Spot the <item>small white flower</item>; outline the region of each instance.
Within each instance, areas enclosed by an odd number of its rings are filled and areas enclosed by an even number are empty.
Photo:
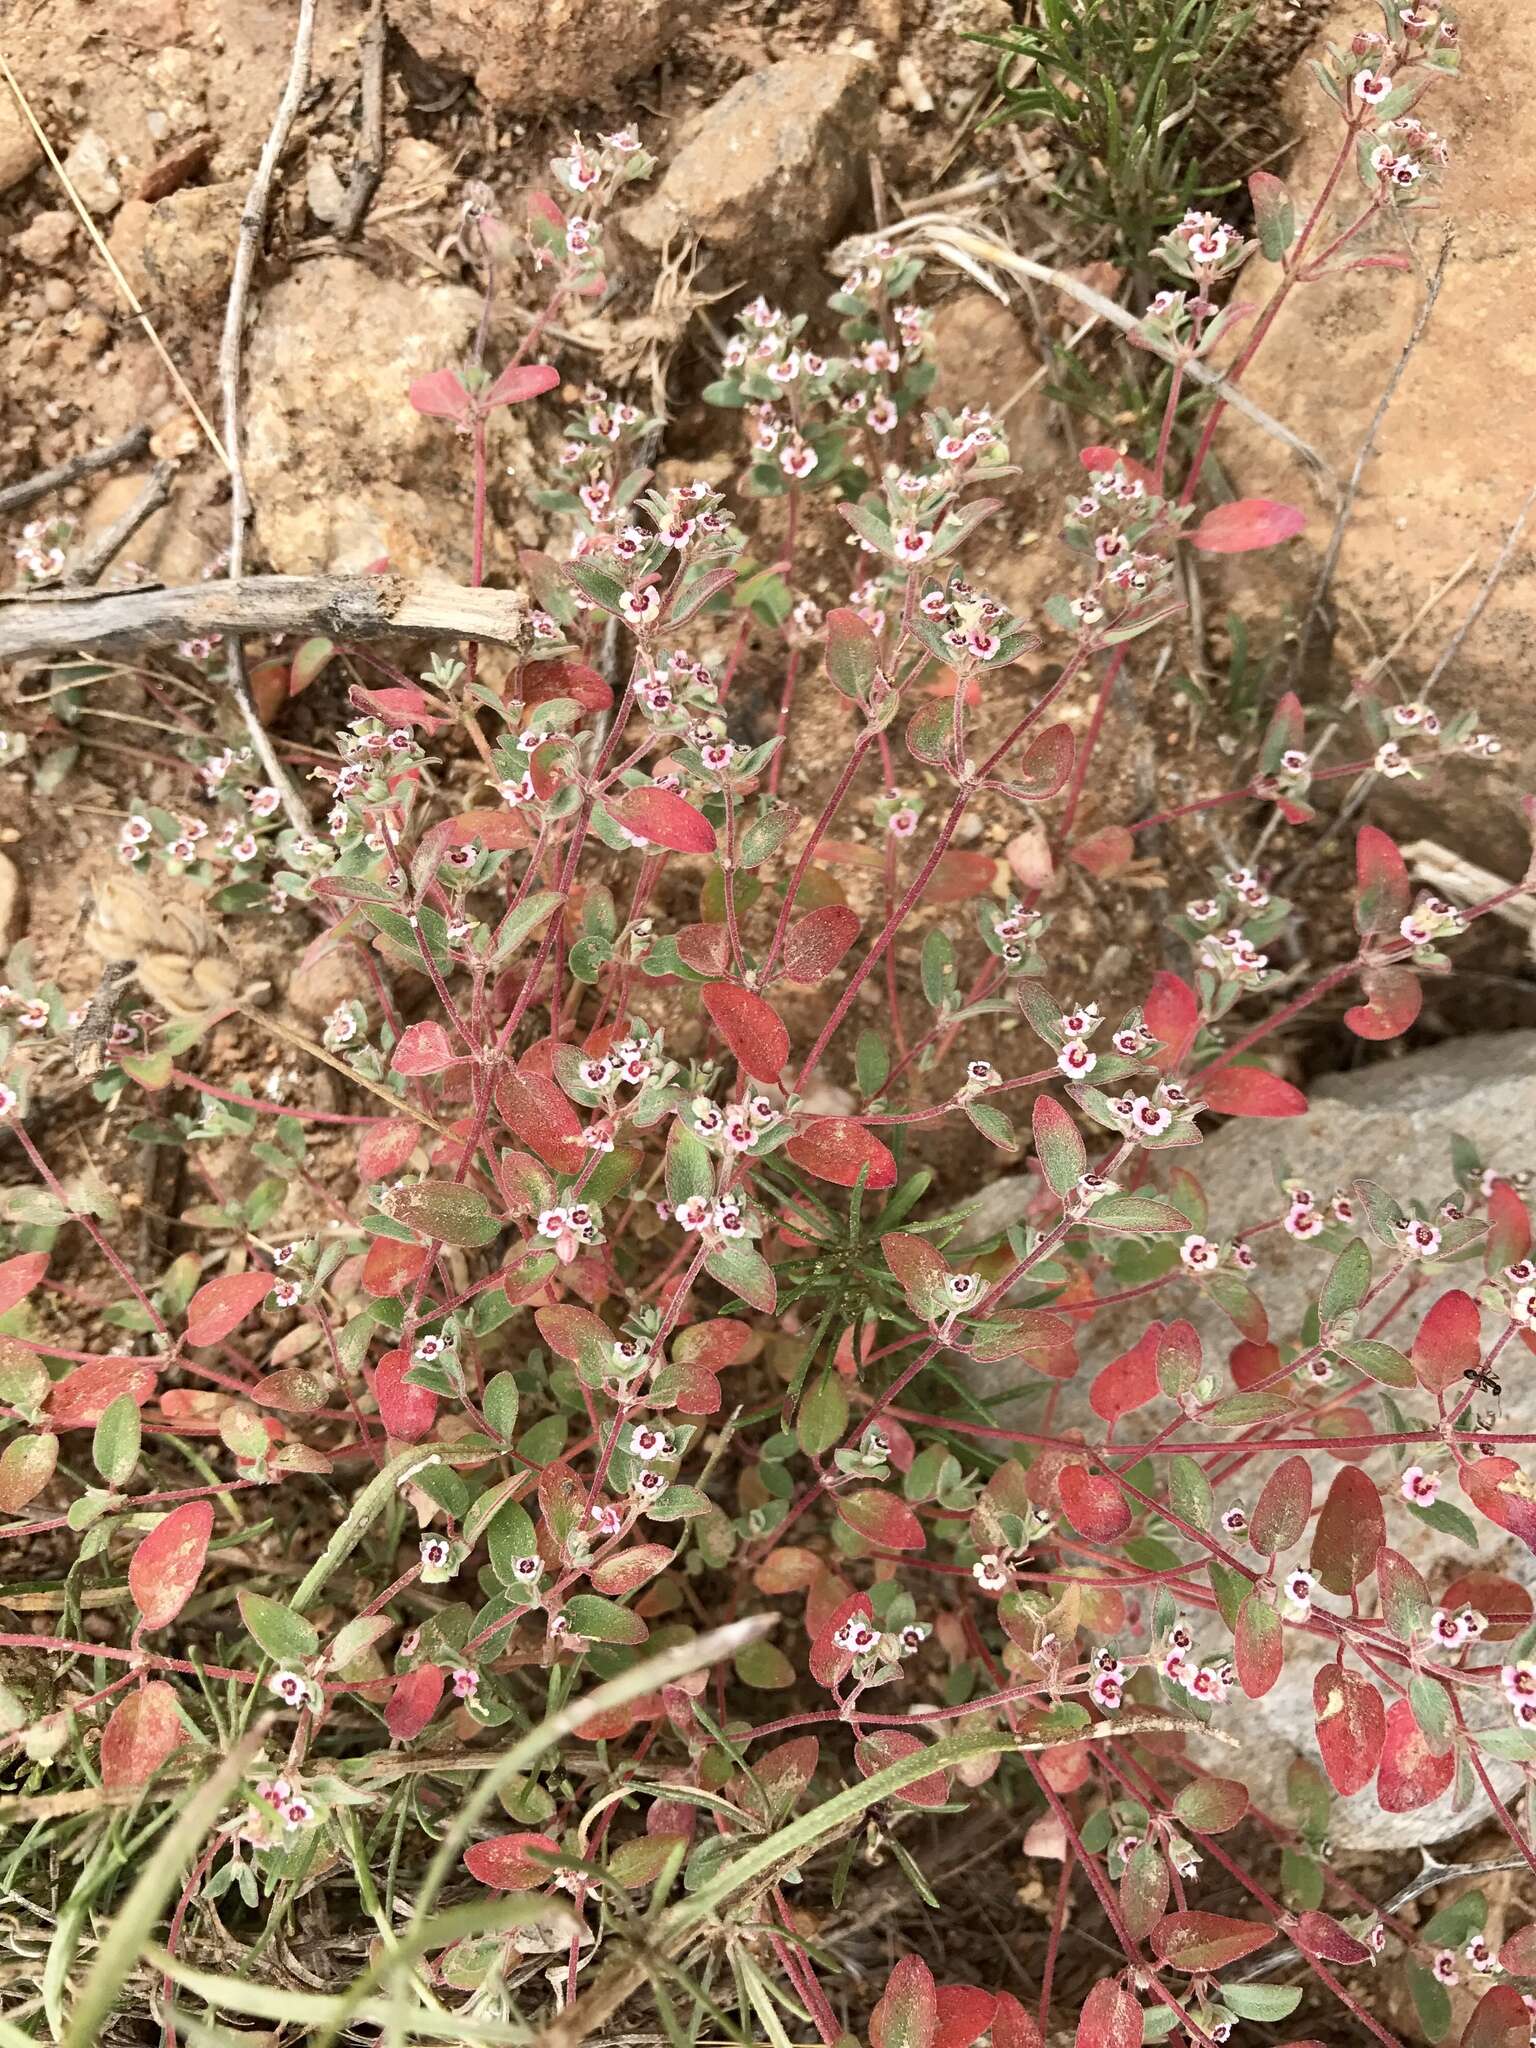
[[[1215,1270],[1220,1263],[1220,1247],[1212,1241],[1199,1233],[1190,1233],[1183,1241],[1180,1247],[1180,1259],[1190,1272],[1203,1273]]]
[[[669,1456],[673,1449],[673,1440],[665,1430],[646,1424],[637,1424],[632,1431],[628,1447],[631,1455],[647,1462]]]
[[[1433,1505],[1440,1493],[1443,1481],[1440,1476],[1427,1472],[1420,1464],[1413,1464],[1403,1472],[1400,1483],[1401,1497],[1411,1505],[1426,1507]]]
[[[989,1592],[1000,1592],[1006,1589],[1010,1582],[1010,1575],[999,1557],[993,1553],[983,1553],[972,1565],[972,1575],[975,1582],[982,1590]]]
[[[1304,1618],[1310,1613],[1316,1581],[1313,1574],[1303,1569],[1296,1569],[1286,1577],[1284,1590],[1293,1613],[1299,1618]]]

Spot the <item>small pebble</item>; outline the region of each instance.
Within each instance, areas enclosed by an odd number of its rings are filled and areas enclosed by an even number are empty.
[[[67,312],[73,305],[75,297],[74,287],[66,278],[54,276],[47,279],[43,286],[43,296],[48,310],[56,314]]]

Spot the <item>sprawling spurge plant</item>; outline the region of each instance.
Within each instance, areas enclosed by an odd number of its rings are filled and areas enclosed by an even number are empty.
[[[1266,949],[1294,914],[1256,854],[1173,916],[1185,968],[1152,974],[1125,1015],[1059,980],[1040,887],[1001,898],[966,817],[1038,819],[1058,855],[1113,878],[1147,829],[1223,808],[1232,832],[1305,826],[1328,781],[1490,752],[1473,720],[1359,699],[1364,753],[1335,761],[1287,695],[1237,785],[1154,816],[1079,825],[1110,692],[1133,645],[1177,619],[1176,555],[1280,544],[1302,515],[1270,500],[1195,505],[1220,402],[1183,477],[1092,447],[1065,513],[1065,588],[1027,625],[962,574],[1007,446],[990,416],[925,410],[934,367],[915,263],[880,248],[834,298],[834,342],[758,299],[746,307],[711,397],[743,413],[751,539],[713,485],[662,486],[637,456],[651,423],[599,389],[574,396],[544,504],[565,536],[521,559],[533,609],[521,658],[439,657],[414,678],[361,649],[301,647],[290,680],[353,676],[323,827],[295,833],[242,757],[202,750],[198,823],[222,810],[236,881],[185,819],[145,812],[97,904],[93,942],[147,1005],[98,1030],[94,1098],[198,1176],[197,1249],[136,1273],[112,1189],[54,1163],[48,1084],[67,1025],[61,996],[15,954],[0,1041],[0,1115],[36,1180],[8,1192],[0,1292],[1,1504],[13,1543],[39,1546],[50,1618],[5,1636],[6,1817],[30,1828],[2,1870],[7,1896],[61,1899],[36,1993],[54,2030],[85,2041],[145,1957],[142,1998],[296,2025],[323,2042],[356,2024],[397,2039],[576,2042],[645,1989],[668,2039],[845,2036],[847,1991],[794,1900],[820,1851],[883,1847],[923,1890],[903,1816],[984,1798],[1042,1823],[1061,1868],[1034,2006],[900,1962],[868,2024],[873,2048],[1028,2048],[1045,2038],[1070,1895],[1091,1896],[1121,1951],[1076,2016],[1078,2048],[1213,2042],[1296,2009],[1307,1974],[1383,2042],[1359,1977],[1390,1957],[1438,2039],[1458,1975],[1486,1985],[1467,2042],[1525,2040],[1536,1933],[1489,1944],[1477,1892],[1418,1925],[1366,1898],[1326,1857],[1330,1799],[1362,1795],[1397,1813],[1483,1799],[1529,1866],[1536,1699],[1530,1594],[1502,1569],[1425,1576],[1406,1554],[1421,1526],[1471,1546],[1494,1531],[1536,1550],[1536,1490],[1498,1418],[1500,1378],[1536,1347],[1536,1261],[1510,1162],[1455,1153],[1441,1188],[1298,1184],[1278,1161],[1273,1213],[1235,1238],[1202,1192],[1198,1149],[1212,1117],[1291,1118],[1305,1100],[1262,1056],[1276,1029],[1339,989],[1361,1038],[1401,1035],[1470,909],[1419,897],[1389,836],[1359,829],[1354,948],[1280,1003]],[[1386,28],[1332,54],[1339,160],[1304,217],[1274,177],[1255,176],[1259,239],[1281,273],[1262,311],[1216,302],[1249,246],[1220,220],[1192,215],[1162,245],[1177,280],[1146,317],[1181,363],[1227,336],[1239,377],[1292,289],[1379,255],[1370,230],[1419,198],[1446,155],[1417,109],[1457,58],[1449,12],[1385,2]],[[475,579],[482,578],[496,414],[557,384],[531,357],[558,308],[601,283],[601,204],[646,161],[627,133],[573,149],[529,219],[550,305],[511,364],[440,370],[409,396],[469,444]],[[312,918],[356,980],[315,1041],[249,1001],[212,922],[165,899],[162,870]],[[1316,1749],[1274,1811],[1204,1758],[1304,1645],[1316,1651]],[[1027,1176],[1023,1221],[979,1245],[918,1148],[942,1126],[968,1127]],[[348,1990],[312,1994],[261,1960],[321,1880],[379,1939]],[[777,793],[801,683],[820,666],[841,705],[845,746],[809,817]],[[296,1062],[253,1095],[198,1074],[197,1047],[232,1010]],[[1277,1231],[1312,1249],[1317,1286],[1299,1328],[1271,1320],[1263,1264]],[[764,642],[782,652],[776,731],[746,738],[736,708]],[[853,547],[843,588],[804,568],[815,519]],[[1014,662],[1046,634],[1055,679],[1032,691]],[[1285,1941],[1296,1983],[1263,1983],[1249,1961]],[[94,1352],[58,1340],[86,1314],[119,1336]],[[504,276],[512,232],[481,209],[477,225]],[[71,1962],[111,1906],[68,2020]],[[1340,225],[1329,202],[1353,174],[1364,195]]]

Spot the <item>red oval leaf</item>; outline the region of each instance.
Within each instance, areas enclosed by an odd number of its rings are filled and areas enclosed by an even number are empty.
[[[1162,1072],[1171,1072],[1181,1068],[1187,1058],[1199,1025],[1199,1003],[1194,991],[1175,973],[1164,971],[1156,975],[1143,1007],[1143,1017],[1146,1028],[1160,1043],[1161,1048],[1153,1057],[1152,1063]]]
[[[559,1856],[559,1845],[546,1834],[525,1831],[507,1834],[474,1844],[465,1852],[464,1863],[469,1873],[481,1883],[499,1890],[518,1891],[533,1889],[549,1880],[551,1873],[548,1868],[533,1861],[528,1852],[535,1848],[554,1856]]]
[[[1303,1115],[1307,1108],[1307,1100],[1299,1089],[1275,1074],[1257,1066],[1228,1066],[1196,1077],[1196,1089],[1208,1109],[1222,1114],[1239,1117],[1280,1118]]]
[[[1298,536],[1305,529],[1306,513],[1296,506],[1264,498],[1241,499],[1212,509],[1188,537],[1201,552],[1226,554],[1268,549]]]
[[[197,1347],[215,1344],[233,1332],[266,1298],[274,1284],[271,1275],[262,1270],[224,1275],[200,1287],[191,1298],[187,1311],[187,1342]]]
[[[358,1141],[357,1159],[359,1176],[365,1181],[390,1180],[405,1167],[417,1145],[420,1128],[411,1118],[383,1118],[368,1128]]]
[[[866,1778],[925,1750],[928,1745],[917,1736],[896,1728],[879,1728],[871,1731],[855,1744],[855,1761]],[[923,1807],[935,1807],[943,1804],[948,1796],[949,1786],[947,1774],[939,1769],[912,1782],[891,1796],[897,1802]]]
[[[1455,1747],[1436,1755],[1414,1717],[1410,1702],[1398,1698],[1387,1710],[1383,1745],[1377,1781],[1377,1800],[1383,1812],[1400,1813],[1413,1811],[1431,1803],[1450,1787],[1455,1773]]]
[[[48,1266],[48,1254],[44,1252],[28,1252],[0,1262],[0,1315],[7,1313],[29,1294],[43,1278]]]
[[[1089,1991],[1081,2012],[1075,2037],[1075,2048],[1142,2048],[1145,2030],[1142,2010],[1130,1993],[1118,1982],[1107,1980],[1096,1983]]]
[[[150,1362],[125,1358],[104,1358],[76,1367],[54,1386],[48,1400],[48,1420],[56,1430],[94,1426],[114,1401],[127,1392],[141,1408],[153,1397],[157,1382],[157,1368]]]
[[[467,417],[470,406],[469,394],[454,371],[444,368],[414,379],[408,389],[409,402],[417,412],[427,416],[462,420]]]
[[[886,1146],[857,1120],[841,1117],[817,1118],[784,1147],[789,1158],[805,1172],[841,1187],[855,1187],[861,1170],[868,1167],[867,1189],[876,1190],[892,1187],[897,1179],[896,1161]]]
[[[1401,920],[1409,908],[1411,886],[1404,858],[1392,837],[1378,828],[1367,824],[1358,830],[1356,844],[1356,924],[1361,934],[1396,934]]]
[[[1073,844],[1068,848],[1070,859],[1102,879],[1109,878],[1123,870],[1135,856],[1135,842],[1131,833],[1123,826],[1111,825]]]
[[[1045,801],[1059,793],[1065,786],[1071,774],[1075,753],[1074,735],[1070,726],[1061,723],[1049,727],[1030,744],[1016,768],[1010,771],[1010,785],[1027,801]]]
[[[103,1781],[109,1791],[143,1785],[186,1738],[173,1688],[163,1681],[152,1680],[117,1704],[101,1736],[100,1757]]]
[[[1422,1007],[1422,989],[1417,976],[1404,967],[1388,964],[1369,968],[1362,973],[1361,984],[1365,1002],[1351,1007],[1343,1014],[1346,1026],[1357,1036],[1370,1041],[1387,1041],[1402,1035],[1416,1019]]]
[[[398,1677],[385,1712],[385,1722],[391,1736],[398,1741],[411,1741],[428,1726],[437,1711],[445,1686],[445,1672],[434,1664],[426,1663]]]
[[[1260,1493],[1251,1519],[1250,1539],[1256,1549],[1271,1556],[1298,1543],[1310,1517],[1312,1494],[1311,1470],[1304,1457],[1294,1456],[1285,1460],[1267,1479]]]
[[[1276,1939],[1277,1931],[1272,1925],[1199,1911],[1183,1911],[1167,1915],[1151,1933],[1150,1944],[1158,1959],[1185,1972],[1216,1970],[1256,1952]]]
[[[1531,2016],[1520,1993],[1512,1985],[1497,1985],[1485,1991],[1460,2038],[1459,2048],[1526,2048],[1530,2038]]]
[[[159,1629],[175,1619],[195,1589],[202,1572],[214,1524],[214,1511],[210,1501],[191,1501],[170,1512],[139,1543],[128,1565],[128,1586],[146,1629]]]
[[[413,1285],[431,1261],[430,1247],[379,1236],[371,1243],[360,1273],[360,1285],[373,1299],[384,1299],[400,1294]]]
[[[994,2048],[1043,2048],[1042,2038],[1034,2020],[1012,1994],[1004,1992],[997,1995],[996,2008],[991,2028]]]
[[[1318,1744],[1331,1783],[1339,1796],[1348,1796],[1363,1789],[1376,1773],[1385,1741],[1386,1710],[1378,1690],[1361,1674],[1330,1663],[1319,1670],[1314,1679],[1313,1696]]]
[[[1094,1380],[1089,1397],[1091,1408],[1104,1420],[1111,1423],[1147,1404],[1159,1395],[1158,1357],[1164,1325],[1154,1322],[1134,1347],[1106,1365]]]
[[[560,372],[551,364],[509,364],[498,376],[479,401],[483,409],[523,402],[554,388],[560,383]]]
[[[1317,1910],[1307,1910],[1299,1915],[1292,1929],[1293,1940],[1304,1953],[1338,1964],[1350,1965],[1370,1961],[1371,1952],[1367,1945],[1348,1932],[1340,1922],[1331,1915]]]
[[[1119,1487],[1107,1475],[1090,1473],[1084,1466],[1068,1465],[1058,1475],[1057,1491],[1068,1520],[1077,1532],[1091,1541],[1102,1543],[1116,1540],[1131,1526],[1132,1511]]]
[[[1479,1367],[1481,1356],[1480,1312],[1476,1301],[1462,1290],[1452,1289],[1440,1297],[1427,1312],[1412,1343],[1411,1358],[1418,1381],[1428,1390],[1441,1394],[1457,1384],[1468,1371]]]
[[[857,938],[861,923],[852,909],[842,904],[826,904],[796,920],[788,929],[782,955],[784,972],[791,981],[815,985],[829,975]]]
[[[681,853],[712,853],[717,847],[715,828],[701,812],[676,793],[650,786],[626,791],[607,806],[615,819],[627,830],[642,839]]]
[[[743,1070],[763,1083],[776,1083],[789,1054],[790,1044],[787,1030],[771,1006],[760,995],[730,983],[723,982],[707,985],[703,991],[703,1005]]]
[[[425,1019],[409,1025],[401,1035],[392,1053],[390,1063],[393,1071],[409,1078],[434,1074],[461,1062],[467,1055],[455,1049],[444,1026],[435,1019]]]
[[[998,2004],[998,1995],[972,1985],[941,1985],[937,1990],[938,2025],[935,2048],[969,2048],[992,2027]]]
[[[408,1384],[405,1377],[411,1366],[411,1355],[403,1349],[395,1349],[381,1357],[373,1376],[373,1389],[381,1420],[389,1435],[404,1442],[417,1442],[429,1433],[436,1419],[439,1397],[431,1388]]]

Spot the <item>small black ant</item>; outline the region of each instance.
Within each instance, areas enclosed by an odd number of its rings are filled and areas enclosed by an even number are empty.
[[[1501,1381],[1490,1367],[1480,1366],[1466,1370],[1463,1376],[1475,1386],[1494,1398],[1500,1397],[1502,1393]]]

